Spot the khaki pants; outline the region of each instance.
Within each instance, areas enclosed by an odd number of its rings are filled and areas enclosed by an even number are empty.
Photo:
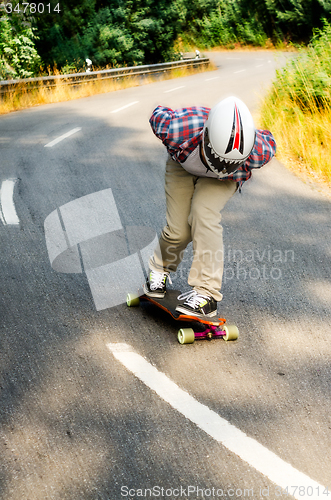
[[[167,223],[163,230],[159,240],[159,244],[150,260],[150,269],[157,271],[175,271],[182,260],[185,248],[192,240],[193,246],[193,259],[187,283],[197,291],[213,298],[219,302],[222,298],[221,290],[223,271],[223,229],[221,225],[221,211],[227,202],[237,190],[237,183],[231,180],[223,181],[214,178],[196,177],[187,172],[175,161],[169,158],[166,164],[165,185],[167,211],[166,215]]]

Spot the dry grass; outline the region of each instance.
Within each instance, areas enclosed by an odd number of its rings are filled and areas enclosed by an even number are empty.
[[[273,92],[263,102],[261,111],[262,121],[262,126],[272,131],[277,143],[277,158],[292,171],[308,182],[317,183],[331,191],[331,154],[330,150],[331,138],[331,106],[326,104],[323,108],[318,108],[312,101],[308,110],[304,111],[300,105],[287,96]]]
[[[207,66],[200,66],[196,68],[180,68],[165,72],[161,75],[155,76],[150,75],[143,78],[134,76],[130,77],[121,78],[103,79],[99,78],[93,82],[87,82],[77,85],[65,85],[59,81],[55,82],[54,86],[50,88],[46,88],[41,84],[32,90],[27,88],[24,83],[18,87],[12,93],[4,94],[2,98],[0,96],[0,114],[5,114],[10,112],[50,103],[62,102],[81,98],[103,93],[112,92],[123,89],[162,80],[169,79],[178,78],[216,69],[212,62]]]
[[[264,100],[261,108],[262,126],[271,130],[275,137],[277,144],[277,156],[287,167],[305,180],[319,185],[331,194],[331,74],[329,61],[331,56],[331,25],[325,23],[323,30],[317,30],[311,42],[308,47],[299,51],[298,56],[290,61],[277,75],[269,94]]]

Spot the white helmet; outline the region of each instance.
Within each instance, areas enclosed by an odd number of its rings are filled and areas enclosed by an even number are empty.
[[[205,123],[204,127],[203,142],[203,150],[208,167],[221,178],[233,173],[240,168],[250,155],[254,145],[255,139],[255,128],[252,116],[246,105],[239,99],[235,97],[228,97],[220,102],[212,108]]]

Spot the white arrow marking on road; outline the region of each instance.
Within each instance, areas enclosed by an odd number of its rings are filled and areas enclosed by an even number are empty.
[[[19,225],[19,219],[17,215],[13,199],[14,189],[15,184],[18,179],[8,179],[3,181],[1,185],[0,192],[1,214],[0,216],[2,221],[5,225]]]
[[[164,92],[165,93],[173,92],[174,91],[178,90],[182,88],[185,88],[185,86],[178,86],[180,87],[173,88]]]
[[[326,488],[299,471],[255,440],[250,437],[206,406],[200,403],[185,391],[181,389],[163,373],[159,371],[133,350],[130,345],[119,343],[109,343],[107,346],[115,358],[119,361],[130,371],[147,386],[158,394],[161,398],[214,439],[224,446],[284,490],[288,487],[288,494],[299,500],[320,500],[320,495]]]
[[[62,135],[50,142],[45,145],[44,147],[52,147],[60,142],[65,139],[76,133],[82,129],[79,127],[77,127]]]
[[[135,101],[133,102],[132,102],[119,108],[112,111],[110,112],[112,113],[116,113],[125,109],[133,105],[138,103],[140,101]]]

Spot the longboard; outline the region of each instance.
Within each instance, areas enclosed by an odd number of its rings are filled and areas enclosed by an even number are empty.
[[[139,291],[137,294],[129,293],[127,296],[127,304],[129,307],[138,306],[141,300],[147,301],[153,304],[169,314],[175,321],[182,321],[190,323],[199,323],[203,325],[204,331],[196,331],[192,328],[181,328],[178,332],[177,338],[180,344],[187,344],[192,343],[196,340],[210,339],[215,338],[222,338],[227,341],[230,340],[237,340],[239,333],[238,328],[234,325],[226,325],[226,320],[223,318],[219,318],[207,316],[201,317],[186,315],[176,311],[176,307],[181,301],[178,300],[178,296],[182,293],[180,291],[168,289],[164,298],[148,297],[143,291]]]

